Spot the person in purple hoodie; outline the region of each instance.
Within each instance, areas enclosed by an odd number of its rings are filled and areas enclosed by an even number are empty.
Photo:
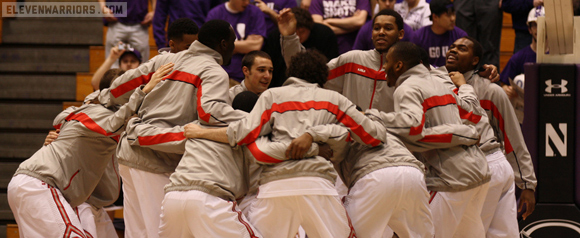
[[[286,8],[293,8],[297,6],[297,2],[294,0],[254,0],[254,4],[264,13],[267,30],[267,34],[270,34],[273,30],[277,29],[277,19],[279,11]]]
[[[450,45],[456,40],[467,35],[467,33],[461,29],[455,26],[455,14],[453,1],[449,0],[434,0],[430,2],[431,18],[433,22],[433,25],[423,27],[416,31],[414,33],[411,39],[411,42],[425,49],[429,54],[429,63],[434,66],[439,67],[445,65],[445,57]]]
[[[372,33],[373,29],[372,24],[372,20],[369,20],[363,25],[359,31],[352,49],[355,50],[370,50],[375,48],[372,41]],[[396,1],[394,0],[377,0],[378,10],[377,12],[386,9],[392,9],[393,11]],[[414,31],[410,26],[404,23],[404,36],[400,41],[410,41],[412,35]]]
[[[234,53],[229,66],[222,66],[228,74],[230,78],[230,86],[237,85],[244,79],[244,75],[242,71],[241,60],[246,53],[256,50],[260,50],[264,41],[264,37],[266,36],[266,26],[264,16],[260,9],[254,5],[250,4],[249,0],[229,0],[229,1],[212,9],[208,14],[206,21],[217,19],[225,20],[233,27],[236,37]]]
[[[211,9],[223,2],[219,0],[193,0],[189,1],[175,0],[157,0],[153,22],[153,32],[155,41],[158,48],[159,49],[170,46],[167,38],[166,25],[171,26],[172,23],[179,18],[188,18],[194,21],[200,28],[205,22],[206,15]]]
[[[154,16],[155,8],[155,0],[98,0],[99,3],[104,11],[109,11],[106,6],[106,2],[127,2],[127,16],[123,17],[107,15],[103,19],[105,26],[108,26],[106,37],[105,50],[105,59],[109,56],[111,49],[119,43],[120,41],[128,43],[141,53],[142,58],[139,60],[143,62],[149,60],[149,41],[148,28],[151,24]],[[151,4],[152,12],[148,11],[149,2]],[[119,67],[116,62],[113,67]]]
[[[359,29],[364,25],[370,11],[369,0],[312,0],[309,10],[312,14],[314,22],[326,25],[332,29],[337,36],[337,38],[339,49],[339,54],[341,54],[351,50],[353,46]]]

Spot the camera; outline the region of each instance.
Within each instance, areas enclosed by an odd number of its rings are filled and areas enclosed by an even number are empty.
[[[134,49],[130,44],[121,42],[120,44],[119,42],[118,49],[121,50],[134,51]]]

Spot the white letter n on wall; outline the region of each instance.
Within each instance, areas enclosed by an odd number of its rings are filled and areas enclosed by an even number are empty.
[[[551,123],[546,123],[546,140],[545,144],[546,148],[546,157],[554,157],[556,156],[554,152],[552,147],[549,143],[551,140],[555,148],[563,158],[567,156],[567,123],[559,123],[559,130],[563,137],[562,139],[554,128]]]

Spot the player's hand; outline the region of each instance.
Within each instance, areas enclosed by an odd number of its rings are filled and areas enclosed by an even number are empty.
[[[111,10],[107,7],[103,7],[102,11],[104,15],[104,17],[107,22],[115,22],[119,20],[113,15]]]
[[[201,133],[199,132],[204,129],[202,128],[198,125],[193,123],[191,123],[184,126],[184,136],[191,139],[200,138]]]
[[[142,90],[145,94],[149,93],[167,74],[173,70],[173,68],[174,64],[170,62],[164,65],[163,65],[155,71],[150,80],[145,86]]]
[[[109,57],[115,61],[119,59],[121,55],[126,51],[124,50],[120,50],[118,47],[118,43],[117,45],[111,48],[110,52]],[[119,42],[120,45],[123,42]]]
[[[535,202],[536,204],[535,198],[534,191],[530,189],[523,189],[520,196],[520,201],[518,205],[518,212],[521,212],[523,207],[525,203],[526,205],[526,210],[524,214],[522,214],[522,218],[525,220],[528,216],[532,214],[532,213],[535,209]]]
[[[284,36],[288,36],[294,34],[296,31],[296,26],[297,22],[294,14],[291,10],[290,8],[286,8],[279,12],[278,21],[278,26],[280,33]]]
[[[143,21],[140,24],[144,26],[148,26],[151,25],[154,15],[154,12],[148,12],[145,16]]]
[[[286,150],[286,157],[290,159],[302,159],[311,147],[313,140],[312,136],[308,133],[304,133],[304,134],[297,138],[293,140]]]
[[[267,11],[271,10],[263,1],[259,0],[254,0],[254,4],[263,12],[267,12]]]
[[[482,77],[487,78],[493,83],[494,83],[500,80],[499,75],[496,65],[486,64],[481,67],[481,68],[485,69],[483,71],[479,71],[478,74]]]
[[[44,146],[48,145],[58,138],[59,132],[60,134],[60,129],[56,129],[58,130],[53,130],[49,131],[49,133],[45,139],[44,144]]]
[[[454,72],[449,72],[449,76],[453,82],[457,87],[459,87],[467,83],[466,82],[466,81],[463,74],[457,71],[452,71]]]
[[[309,8],[311,4],[311,0],[302,0],[300,4],[300,7],[306,10],[309,10]]]
[[[330,160],[333,156],[333,150],[331,149],[329,145],[324,143],[325,144],[319,144],[319,153],[318,155],[328,160]]]
[[[518,96],[516,91],[514,90],[512,86],[508,85],[503,85],[502,87],[506,93],[509,98],[514,98]]]

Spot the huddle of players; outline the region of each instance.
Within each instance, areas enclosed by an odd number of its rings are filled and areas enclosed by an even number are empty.
[[[432,69],[426,62],[426,54],[413,44],[397,41],[404,36],[402,17],[392,10],[380,11],[373,20],[373,50],[348,52],[326,63],[324,57],[314,51],[303,51],[295,32],[296,23],[291,11],[280,12],[279,24],[283,54],[288,65],[288,79],[283,87],[270,89],[262,93],[249,114],[232,108],[231,104],[236,91],[248,90],[246,83],[228,92],[228,76],[220,65],[229,63],[233,50],[235,37],[229,23],[217,20],[202,25],[197,40],[187,50],[174,54],[163,54],[115,79],[108,89],[102,89],[90,103],[79,108],[66,110],[55,119],[55,124],[62,124],[60,137],[21,165],[8,189],[9,201],[23,235],[46,236],[49,229],[59,236],[73,233],[82,237],[110,237],[110,228],[100,208],[113,202],[119,188],[115,158],[119,159],[119,171],[124,181],[126,237],[293,237],[301,226],[309,237],[355,237],[377,237],[387,237],[394,232],[400,237],[475,237],[518,236],[513,178],[523,191],[521,207],[525,202],[527,209],[524,218],[533,211],[535,180],[532,164],[508,99],[500,88],[475,72],[481,56],[481,46],[472,38],[460,38],[449,48],[446,67]],[[342,203],[334,185],[338,175],[348,190]],[[59,221],[49,224],[35,220],[50,214]],[[120,134],[127,119],[127,125],[118,145],[111,138]],[[39,200],[48,202],[42,209],[35,209]],[[31,216],[32,209],[49,211]],[[364,115],[357,111],[355,104],[365,109]],[[267,75],[271,68],[263,67],[261,72]],[[252,63],[267,57],[256,56]],[[81,205],[88,207],[84,213]]]

